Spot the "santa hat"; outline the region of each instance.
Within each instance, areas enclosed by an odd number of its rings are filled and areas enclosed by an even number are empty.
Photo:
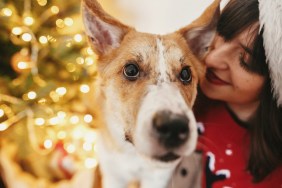
[[[277,105],[282,107],[282,0],[259,0],[259,14],[260,28],[264,28],[263,39],[266,57],[266,60],[268,64],[274,97],[277,99]]]

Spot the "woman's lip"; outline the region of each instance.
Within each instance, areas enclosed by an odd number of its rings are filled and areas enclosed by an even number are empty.
[[[221,79],[212,71],[208,69],[206,73],[206,79],[210,82],[216,85],[229,85],[229,83]]]

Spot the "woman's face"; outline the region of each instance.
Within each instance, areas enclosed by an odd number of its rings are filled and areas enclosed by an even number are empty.
[[[263,87],[265,78],[259,74],[255,73],[249,68],[248,63],[251,56],[251,48],[249,44],[252,43],[253,37],[251,37],[253,33],[258,32],[251,28],[255,27],[251,27],[247,29],[232,40],[227,42],[220,36],[216,36],[212,47],[210,52],[205,59],[205,63],[207,67],[207,71],[206,75],[204,79],[200,84],[202,90],[204,94],[208,97],[212,99],[224,101],[229,104],[246,105],[259,102],[259,95]]]

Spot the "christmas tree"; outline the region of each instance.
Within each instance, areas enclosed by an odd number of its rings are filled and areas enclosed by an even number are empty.
[[[97,164],[95,156],[95,145],[96,137],[95,126],[92,122],[94,117],[87,111],[83,99],[91,90],[90,84],[95,77],[96,72],[95,61],[95,55],[88,46],[83,30],[82,21],[80,15],[80,0],[0,0],[0,159],[1,175],[6,187],[70,187],[68,183],[72,181],[82,181],[76,175],[86,170],[94,168]]]

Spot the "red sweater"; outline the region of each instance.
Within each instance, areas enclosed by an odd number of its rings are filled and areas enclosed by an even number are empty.
[[[202,127],[203,132],[199,139],[199,148],[203,150],[204,162],[203,168],[204,166],[203,188],[282,188],[282,167],[279,168],[271,174],[263,181],[256,184],[252,183],[252,176],[245,170],[248,157],[248,148],[249,136],[246,128],[239,125],[233,118],[225,105],[219,104],[206,111],[206,113],[200,115],[197,119],[200,127]]]

